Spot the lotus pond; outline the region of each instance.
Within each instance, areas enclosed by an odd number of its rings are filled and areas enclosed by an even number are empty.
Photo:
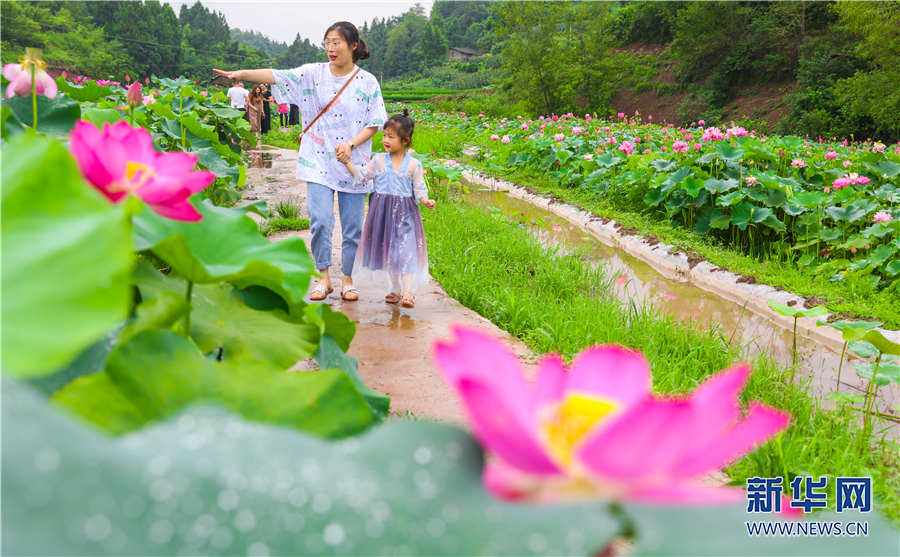
[[[356,331],[354,322],[323,304],[305,303],[314,269],[302,239],[269,242],[248,213],[270,216],[264,202],[234,207],[253,159],[242,144],[250,141],[249,127],[218,93],[206,94],[189,81],[158,79],[131,86],[46,80],[38,53],[29,52],[20,65],[4,68],[2,119],[2,370],[3,374],[2,545],[3,554],[343,554],[596,554],[624,540],[636,551],[654,554],[821,554],[890,554],[896,550],[892,492],[876,486],[870,508],[824,509],[811,520],[866,522],[867,536],[817,537],[750,536],[745,528],[748,498],[743,486],[708,486],[699,481],[746,454],[766,455],[794,418],[780,408],[741,395],[753,379],[746,365],[697,370],[691,360],[658,362],[633,349],[609,345],[542,361],[534,388],[506,347],[479,330],[460,328],[434,348],[436,363],[471,417],[472,431],[430,422],[384,423],[391,399],[365,385],[348,350]],[[661,394],[654,369],[693,368],[694,384],[678,398]],[[757,515],[759,524],[808,524],[787,501],[782,512]],[[431,177],[454,178],[454,167],[426,156]],[[877,362],[887,361],[898,347],[861,334],[878,351]],[[890,289],[891,267],[871,260],[872,274]],[[875,451],[868,427],[847,451]],[[287,374],[287,368],[312,356],[320,371]],[[583,267],[571,267],[581,278],[598,278]],[[685,223],[703,211],[688,204]],[[846,243],[865,230],[848,229]]]

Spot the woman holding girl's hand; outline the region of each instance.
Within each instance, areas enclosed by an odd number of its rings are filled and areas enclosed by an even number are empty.
[[[297,178],[307,181],[307,209],[310,216],[311,246],[316,268],[321,274],[319,283],[310,294],[310,300],[324,300],[333,290],[328,270],[332,263],[332,236],[334,225],[334,196],[337,192],[343,239],[341,251],[343,275],[341,293],[342,298],[349,301],[358,300],[358,293],[353,286],[353,266],[362,231],[366,196],[371,190],[370,181],[359,182],[345,168],[345,163],[365,164],[371,158],[371,137],[382,129],[387,117],[379,84],[374,76],[355,65],[358,60],[368,58],[370,54],[356,27],[350,22],[337,22],[327,29],[322,45],[329,57],[329,63],[309,64],[287,71],[268,69],[215,71],[230,78],[270,84],[276,101],[299,106],[303,123],[316,121],[304,128],[298,159]]]

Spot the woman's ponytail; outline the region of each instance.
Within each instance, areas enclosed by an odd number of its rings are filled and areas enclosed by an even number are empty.
[[[353,54],[355,60],[364,60],[369,58],[371,54],[364,39],[360,38],[358,42],[357,46]]]

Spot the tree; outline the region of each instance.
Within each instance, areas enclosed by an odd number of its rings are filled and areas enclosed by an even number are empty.
[[[516,96],[522,99],[529,108],[548,116],[561,108],[560,96],[563,83],[563,70],[565,65],[554,59],[560,52],[560,39],[557,34],[564,12],[567,8],[567,4],[552,2],[513,2],[496,3],[495,10],[497,21],[495,29],[497,38],[506,41],[502,54],[505,69],[509,78],[504,85],[507,90],[515,90]]]
[[[438,15],[438,21],[429,21],[422,30],[419,45],[419,50],[424,60],[425,66],[430,66],[439,64],[445,60],[448,49],[448,43],[441,30],[440,25],[441,22]]]
[[[838,97],[852,116],[870,115],[879,134],[896,139],[900,134],[900,90],[897,86],[900,81],[900,24],[900,2],[894,1],[858,3],[842,1],[837,4],[841,24],[848,30],[857,34],[861,40],[856,48],[857,55],[871,64],[869,71],[859,71],[851,77],[840,81],[836,87]]]

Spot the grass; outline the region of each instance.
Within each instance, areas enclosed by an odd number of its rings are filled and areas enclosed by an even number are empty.
[[[706,237],[699,236],[647,212],[642,200],[630,199],[627,193],[618,192],[602,196],[585,190],[560,185],[551,177],[522,168],[509,172],[490,171],[523,186],[529,186],[555,196],[572,205],[614,220],[625,226],[637,228],[641,234],[655,235],[662,241],[694,250],[715,266],[724,267],[737,274],[754,276],[758,282],[781,288],[805,297],[813,296],[824,299],[830,310],[856,317],[874,318],[885,323],[888,328],[900,329],[900,296],[887,290],[877,291],[859,284],[843,284],[819,279],[789,261],[773,259],[760,260],[730,249]],[[484,167],[487,163],[470,159],[472,165]]]
[[[703,331],[683,324],[649,306],[621,302],[608,293],[611,279],[603,267],[596,267],[575,254],[543,246],[529,233],[515,224],[437,192],[439,208],[424,219],[428,237],[431,273],[451,296],[522,340],[537,353],[558,352],[569,358],[593,344],[617,343],[643,352],[653,369],[655,391],[662,393],[683,393],[691,390],[709,375],[747,358],[745,353],[730,344],[718,330]],[[725,470],[741,486],[748,477],[785,477],[785,493],[790,493],[789,482],[797,475],[872,476],[876,500],[891,521],[900,525],[900,481],[895,443],[875,438],[866,440],[864,451],[859,442],[862,427],[848,409],[826,410],[807,394],[805,386],[789,383],[790,373],[762,355],[752,362],[753,372],[744,395],[746,400],[758,400],[790,412],[794,420],[787,431]],[[829,501],[834,502],[834,481]]]
[[[265,145],[269,145],[281,148],[297,150],[298,148],[297,138],[301,135],[303,129],[301,125],[287,127],[284,131],[278,128],[273,126],[270,132],[261,136],[261,142]],[[277,121],[277,117],[273,117],[273,124]]]
[[[301,214],[302,208],[301,204],[292,198],[287,198],[285,199],[280,199],[272,204],[271,207],[280,218],[285,219],[299,219]]]
[[[271,218],[258,223],[260,233],[266,236],[276,233],[281,232],[294,230],[299,231],[305,230],[309,228],[309,219],[303,218]]]

